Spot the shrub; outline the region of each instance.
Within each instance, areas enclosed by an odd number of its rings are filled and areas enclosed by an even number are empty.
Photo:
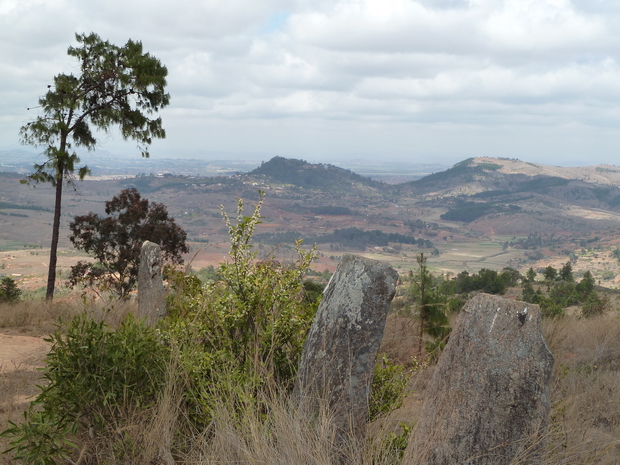
[[[61,328],[46,340],[53,345],[47,357],[44,378],[47,382],[24,415],[25,422],[20,425],[10,423],[11,427],[1,434],[14,438],[11,444],[16,458],[30,464],[54,464],[57,460],[69,457],[75,448],[74,439],[83,433],[100,434],[110,425],[121,425],[135,409],[145,409],[154,403],[165,380],[165,369],[168,352],[158,339],[154,330],[129,315],[114,332],[108,329],[103,322],[92,321],[85,313],[74,318],[68,326],[64,336]]]
[[[600,298],[597,293],[591,292],[588,296],[582,306],[582,315],[585,317],[590,317],[603,314],[610,306],[609,299],[605,296]]]
[[[19,301],[21,296],[22,291],[18,288],[15,282],[12,278],[8,277],[4,277],[0,282],[0,303],[15,303]]]
[[[178,272],[172,274],[173,290],[168,301],[169,318],[161,326],[172,344],[177,344],[190,383],[187,392],[193,418],[200,423],[208,422],[215,403],[224,399],[245,406],[261,396],[250,394],[272,388],[272,381],[285,392],[292,388],[305,338],[314,317],[319,302],[305,297],[304,277],[315,255],[314,249],[308,252],[301,249],[301,242],[296,243],[298,259],[292,266],[286,266],[272,259],[258,261],[250,241],[259,222],[263,193],[251,216],[243,216],[243,202],[239,199],[236,224],[222,211],[228,227],[231,245],[229,261],[221,265],[218,271],[220,280],[204,285],[197,277]]]
[[[79,262],[71,271],[69,283],[72,287],[80,283],[86,286],[98,285],[113,290],[120,298],[126,298],[137,283],[142,245],[147,240],[156,243],[160,246],[162,259],[175,264],[183,263],[182,254],[189,252],[186,242],[186,234],[168,214],[165,205],[144,199],[135,188],[123,189],[120,194],[104,204],[107,217],[102,217],[92,212],[86,215],[76,216],[69,226],[71,230],[70,240],[76,248],[94,256],[98,264]]]
[[[407,372],[404,366],[395,364],[389,360],[385,354],[381,354],[376,365],[372,383],[371,392],[369,402],[369,421],[373,421],[379,417],[392,411],[402,406],[407,384],[412,374]]]

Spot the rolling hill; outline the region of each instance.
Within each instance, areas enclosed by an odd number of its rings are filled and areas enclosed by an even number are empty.
[[[502,158],[473,158],[462,161],[449,169],[409,182],[393,185],[372,180],[336,166],[275,157],[252,171],[221,176],[176,175],[172,173],[102,180],[89,180],[78,184],[78,192],[68,191],[63,208],[63,229],[75,214],[102,213],[103,203],[127,187],[136,187],[147,199],[165,204],[195,244],[194,268],[218,263],[226,253],[227,229],[221,218],[220,204],[230,213],[235,211],[237,198],[246,199],[246,214],[258,197],[257,190],[266,192],[262,223],[257,230],[257,250],[264,255],[275,249],[286,261],[294,258],[292,249],[280,245],[303,237],[308,245],[316,242],[320,253],[317,270],[333,270],[342,251],[351,251],[391,262],[406,269],[416,268],[416,253],[432,253],[431,266],[450,273],[483,268],[546,266],[550,263],[556,266],[568,257],[583,256],[582,267],[595,267],[606,277],[616,261],[612,254],[620,245],[620,169],[610,165],[575,168],[554,167]],[[29,247],[23,251],[39,268],[46,265],[31,248],[48,246],[53,192],[47,185],[32,189],[19,183],[20,175],[0,176],[0,248],[6,251]],[[28,270],[14,267],[11,260],[5,259],[5,273],[29,274]],[[64,233],[60,241],[72,253]]]

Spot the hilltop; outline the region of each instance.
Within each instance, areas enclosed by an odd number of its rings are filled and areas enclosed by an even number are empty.
[[[388,185],[360,175],[348,170],[329,164],[313,164],[302,160],[285,158],[277,156],[247,174],[249,175],[263,177],[271,181],[292,185],[308,189],[315,189],[329,191],[374,190],[380,190]]]
[[[488,191],[517,192],[527,192],[539,190],[548,187],[564,186],[570,182],[582,181],[598,188],[620,188],[620,168],[609,165],[604,165],[585,167],[555,167],[531,163],[513,159],[478,157],[465,160],[444,171],[432,174],[417,180],[402,184],[403,191],[427,195],[473,195]]]

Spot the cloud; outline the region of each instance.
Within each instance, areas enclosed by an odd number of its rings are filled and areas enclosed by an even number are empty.
[[[208,150],[247,152],[258,151],[284,155],[307,152],[311,146],[322,153],[349,155],[383,147],[400,156],[422,149],[459,158],[466,152],[483,151],[489,155],[502,140],[528,148],[543,140],[542,147],[553,152],[552,137],[600,137],[603,157],[611,157],[614,137],[620,142],[620,66],[620,7],[602,1],[570,0],[258,0],[250,3],[244,0],[95,0],[4,0],[0,5],[0,145],[14,145],[20,125],[31,116],[24,108],[35,103],[55,74],[75,71],[75,62],[65,54],[75,32],[95,32],[119,45],[133,37],[168,67],[171,104],[163,113],[169,141],[156,143],[169,152]],[[557,152],[578,154],[579,145],[555,141]],[[547,140],[541,135],[544,127],[548,132]]]

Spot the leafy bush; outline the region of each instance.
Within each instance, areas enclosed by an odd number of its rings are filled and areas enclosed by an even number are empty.
[[[407,372],[404,366],[392,363],[385,354],[379,356],[378,362],[375,368],[369,402],[369,421],[372,421],[385,414],[402,406],[405,395],[406,386],[412,374]]]
[[[169,353],[158,339],[154,330],[129,316],[125,319],[117,330],[112,331],[101,322],[92,321],[85,313],[74,318],[63,335],[61,328],[46,340],[53,345],[47,357],[44,378],[47,382],[24,415],[25,422],[20,425],[14,424],[1,435],[13,438],[11,451],[15,451],[15,458],[30,464],[54,464],[58,460],[69,457],[76,447],[74,440],[80,435],[87,432],[91,435],[103,433],[109,425],[121,426],[135,408],[145,409],[154,403],[165,380],[165,368]]]
[[[96,282],[100,282],[125,299],[137,283],[142,245],[147,240],[156,243],[161,247],[162,259],[175,264],[183,263],[182,254],[189,252],[186,242],[186,234],[168,214],[165,205],[144,199],[135,188],[123,189],[120,194],[104,204],[107,217],[102,217],[92,212],[86,215],[76,216],[69,226],[71,230],[70,240],[76,248],[93,255],[99,263],[98,267],[90,263],[80,262],[72,269],[69,283],[73,286],[81,283],[92,286]]]
[[[171,455],[192,448],[196,437],[200,437],[198,448],[208,449],[216,441],[215,432],[223,411],[234,426],[244,427],[248,419],[271,440],[276,438],[274,409],[283,404],[293,386],[304,342],[320,300],[322,287],[304,278],[315,255],[315,250],[305,251],[296,243],[299,258],[293,265],[285,265],[269,259],[258,261],[250,242],[259,220],[263,193],[251,216],[243,216],[243,202],[239,200],[236,223],[223,213],[231,237],[230,258],[205,283],[193,274],[166,270],[173,287],[168,303],[169,316],[154,329],[129,317],[114,331],[82,314],[47,339],[53,345],[46,359],[45,385],[26,413],[23,424],[12,423],[3,435],[10,438],[15,457],[29,464],[50,464],[75,461],[80,448],[79,463],[154,463],[163,457],[143,455],[145,434],[140,428],[144,421],[158,421],[166,396],[172,396],[177,407],[166,419],[166,451]],[[393,364],[381,356],[372,383],[369,418],[374,419],[400,406],[411,369]],[[379,455],[397,459],[405,448],[408,430],[403,425],[403,432],[388,436]]]
[[[219,280],[205,285],[196,277],[177,272],[172,277],[173,289],[168,301],[169,319],[160,327],[168,336],[171,343],[178,344],[184,366],[188,373],[191,385],[187,392],[194,419],[200,422],[208,421],[215,402],[226,398],[241,405],[252,401],[246,393],[260,391],[275,382],[283,391],[292,388],[305,338],[314,317],[318,304],[317,300],[305,298],[304,277],[315,255],[314,249],[307,251],[301,250],[301,241],[296,244],[299,259],[290,267],[273,260],[257,260],[256,253],[252,251],[251,239],[260,220],[260,213],[263,197],[263,193],[251,216],[243,216],[243,202],[239,200],[235,225],[222,210],[229,232],[231,245],[230,260],[219,267]]]
[[[590,317],[600,315],[604,313],[610,306],[610,301],[606,296],[600,297],[594,292],[589,294],[582,306],[582,315],[586,317]]]
[[[403,457],[413,430],[413,426],[404,422],[399,422],[399,432],[389,432],[382,438],[381,445],[381,449],[378,454],[378,459],[377,463],[392,465],[401,465]]]

